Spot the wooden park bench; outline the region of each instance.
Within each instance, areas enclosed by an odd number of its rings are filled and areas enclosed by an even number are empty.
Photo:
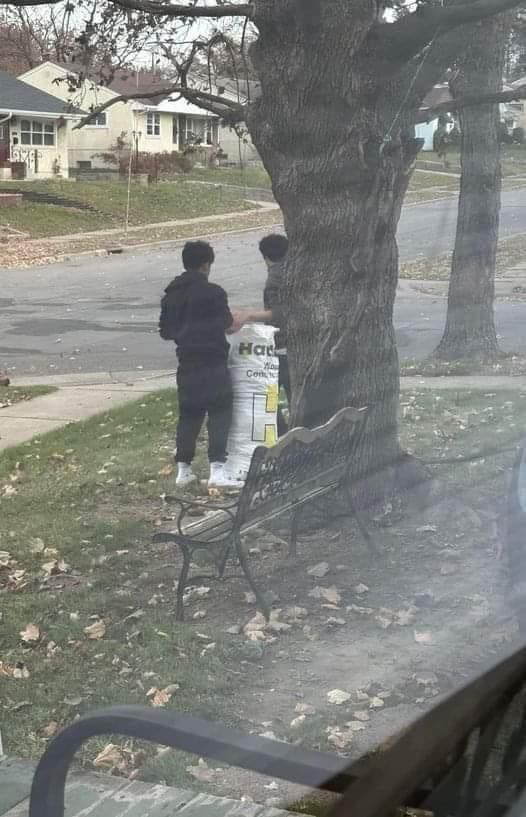
[[[183,559],[177,590],[176,620],[183,621],[183,601],[194,552],[205,549],[212,555],[222,579],[230,555],[235,555],[254,594],[259,608],[268,618],[269,606],[264,594],[259,588],[251,572],[241,539],[246,532],[269,523],[281,515],[289,514],[291,519],[289,552],[292,557],[296,555],[298,531],[302,515],[307,507],[311,509],[331,495],[340,494],[344,500],[346,512],[354,517],[367,544],[374,550],[373,542],[353,500],[350,473],[355,452],[364,432],[367,415],[366,409],[343,408],[325,425],[314,429],[298,428],[286,433],[274,447],[257,447],[253,454],[247,478],[238,498],[232,504],[216,507],[215,511],[197,522],[188,523],[189,516],[197,511],[209,508],[205,503],[172,497],[166,498],[180,507],[175,529],[155,534],[152,542],[174,542],[179,546]]]
[[[112,707],[77,720],[63,730],[48,746],[37,767],[32,784],[29,817],[63,817],[66,776],[75,754],[85,741],[96,736],[116,734],[152,742],[272,777],[341,795],[333,808],[326,812],[334,817],[380,817],[412,814],[408,809],[419,809],[433,817],[523,817],[526,813],[526,683],[526,648],[521,648],[441,702],[377,751],[355,762],[335,754],[322,753],[268,738],[242,735],[226,727],[170,711],[138,706]],[[257,808],[247,804],[247,814],[257,813]],[[149,817],[146,809],[140,817]],[[174,816],[165,810],[165,817]]]

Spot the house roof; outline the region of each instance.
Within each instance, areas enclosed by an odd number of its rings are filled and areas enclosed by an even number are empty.
[[[0,71],[0,111],[10,113],[39,113],[57,117],[65,115],[77,115],[83,112],[70,106],[59,98],[38,89],[4,71]]]
[[[150,91],[155,92],[170,84],[170,82],[158,72],[147,69],[140,69],[130,68],[128,69],[117,69],[108,85],[111,90],[118,94],[132,94],[137,91],[143,93]],[[145,98],[142,101],[146,104],[158,105],[159,97],[152,97],[151,99]]]
[[[219,118],[217,115],[202,108],[181,97],[178,98],[174,95],[163,98],[153,101],[151,105],[145,105],[146,109],[175,114],[182,114],[187,116],[213,118]],[[139,101],[135,105],[139,108]]]
[[[230,99],[244,103],[249,99],[253,100],[261,96],[261,86],[259,82],[255,80],[245,79],[243,76],[237,79],[218,77],[215,81],[216,91]]]

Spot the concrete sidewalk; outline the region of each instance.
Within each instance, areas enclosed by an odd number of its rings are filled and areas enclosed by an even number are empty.
[[[136,372],[71,374],[51,377],[21,378],[16,386],[45,385],[55,386],[59,391],[28,401],[23,401],[0,411],[0,450],[28,441],[34,437],[60,428],[70,423],[80,422],[94,415],[123,405],[158,390],[175,386],[175,371],[164,371],[150,372],[139,377]],[[447,389],[460,390],[464,389],[498,391],[507,390],[526,391],[526,376],[454,376],[432,377],[413,376],[401,378],[401,390],[418,389],[442,390]]]
[[[57,387],[58,391],[29,401],[23,401],[0,410],[0,450],[28,441],[33,437],[62,427],[67,424],[82,421],[94,415],[117,407],[160,389],[175,386],[175,371],[153,372],[138,378],[136,370],[134,373],[70,375],[40,378],[22,378],[20,382],[16,381],[17,386],[45,384]]]
[[[185,817],[286,817],[290,813],[269,805],[260,805],[249,800],[239,801],[195,791],[129,780],[115,776],[72,771],[68,776],[66,791],[66,814],[70,817],[156,817],[171,817],[176,814]],[[35,767],[33,762],[6,759],[0,762],[0,817],[28,817],[30,787]]]

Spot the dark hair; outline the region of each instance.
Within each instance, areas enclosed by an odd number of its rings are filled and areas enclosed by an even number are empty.
[[[288,240],[286,236],[279,234],[269,234],[262,239],[259,244],[260,251],[264,258],[266,258],[275,263],[284,259],[288,250]]]
[[[182,260],[184,268],[189,271],[196,270],[208,263],[212,264],[215,260],[215,256],[213,248],[209,243],[202,241],[190,241],[185,244],[182,253]]]

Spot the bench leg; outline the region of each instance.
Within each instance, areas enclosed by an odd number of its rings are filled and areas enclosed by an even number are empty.
[[[225,547],[225,548],[223,553],[218,563],[218,576],[221,580],[223,578],[226,567],[231,554],[231,543]]]
[[[179,578],[177,592],[176,621],[184,622],[184,605],[183,598],[191,562],[191,554],[189,549],[185,546],[181,546],[181,549],[183,557],[183,564]]]
[[[357,509],[349,486],[346,484],[346,493],[351,513],[355,519],[358,527],[363,538],[371,553],[377,556],[379,555],[379,551],[374,541],[369,532],[361,514]]]
[[[256,597],[256,604],[268,620],[270,616],[270,608],[264,596],[255,581],[250,571],[245,553],[243,549],[239,533],[234,533],[234,541],[239,562],[251,589],[254,593]]]

